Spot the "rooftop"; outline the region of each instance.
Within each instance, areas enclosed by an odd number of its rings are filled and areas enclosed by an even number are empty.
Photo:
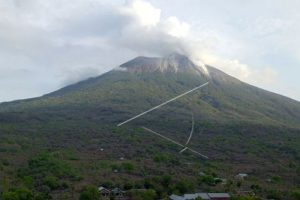
[[[230,195],[227,193],[195,193],[193,194],[185,194],[182,196],[180,196],[172,194],[170,197],[171,200],[193,200],[197,198],[197,197],[201,197],[204,200],[209,200],[213,198],[230,198]]]

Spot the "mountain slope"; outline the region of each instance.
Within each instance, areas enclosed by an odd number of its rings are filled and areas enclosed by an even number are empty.
[[[228,191],[233,195],[241,191],[250,191],[261,197],[290,200],[289,192],[300,187],[300,102],[258,88],[242,82],[210,66],[200,67],[191,62],[187,57],[175,54],[162,58],[138,57],[101,76],[82,81],[41,97],[0,104],[0,200],[3,192],[15,192],[18,187],[23,191],[30,191],[41,199],[78,199],[81,191],[88,185],[142,189],[154,189],[158,199],[166,199],[169,193],[181,193],[203,191],[221,192]],[[194,132],[188,146],[208,156],[209,160],[203,160],[190,152],[178,153],[181,149],[170,142],[144,131],[139,127],[146,126],[185,145],[190,132],[192,113],[195,120]],[[167,100],[206,82],[210,82],[208,86],[202,88],[133,121],[118,128],[117,124]],[[242,180],[236,180],[235,175],[239,173],[249,173],[249,178]],[[215,178],[223,178],[228,180],[226,184],[218,184]]]
[[[242,82],[210,66],[206,66],[209,73],[208,76],[202,68],[195,65],[186,57],[181,55],[174,54],[164,58],[155,58],[139,57],[130,61],[111,71],[98,77],[89,79],[61,89],[55,92],[46,95],[42,97],[28,100],[1,104],[0,111],[41,110],[47,109],[59,112],[65,110],[80,110],[80,112],[86,108],[87,112],[90,113],[89,109],[101,116],[104,121],[106,120],[106,114],[103,110],[110,111],[106,122],[114,122],[121,121],[127,117],[131,116],[201,84],[208,81],[210,85],[170,105],[177,109],[177,104],[181,106],[187,105],[191,105],[202,119],[211,120],[225,123],[229,121],[246,121],[260,124],[264,123],[294,127],[300,127],[300,103],[291,99],[260,89]]]

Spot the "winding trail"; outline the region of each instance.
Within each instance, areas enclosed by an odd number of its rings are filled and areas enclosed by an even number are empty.
[[[192,126],[191,130],[190,135],[185,145],[189,145],[188,144],[190,141],[192,137],[194,130],[194,116],[192,112]]]
[[[183,153],[187,148],[187,146],[191,139],[194,131],[194,116],[192,112],[192,126],[190,134],[188,139],[186,143],[185,144],[185,148],[184,148],[178,153]]]

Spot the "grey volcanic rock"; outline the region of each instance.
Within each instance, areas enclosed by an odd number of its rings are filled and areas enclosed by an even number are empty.
[[[206,74],[205,69],[204,71],[204,66],[198,66],[192,62],[189,58],[183,55],[175,53],[174,53],[164,57],[143,57],[141,56],[134,59],[119,66],[118,69],[121,70],[125,70],[131,72],[176,72],[174,73],[181,72],[187,72],[201,74]]]

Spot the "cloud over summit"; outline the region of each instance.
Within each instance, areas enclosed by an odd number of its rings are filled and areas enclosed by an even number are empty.
[[[262,62],[258,67],[252,67],[255,62],[249,64],[243,61],[247,57],[252,55],[253,43],[241,37],[237,32],[252,29],[252,33],[258,37],[274,36],[283,25],[287,30],[291,23],[283,19],[273,20],[271,25],[266,22],[268,18],[257,19],[260,23],[253,24],[245,22],[233,21],[229,26],[224,23],[214,24],[216,21],[209,21],[219,16],[209,15],[204,12],[210,8],[203,8],[197,17],[200,21],[181,19],[182,13],[170,12],[166,6],[159,7],[157,2],[152,2],[144,0],[113,1],[103,0],[75,0],[71,2],[66,0],[16,0],[12,1],[0,0],[0,74],[5,77],[0,79],[0,101],[31,97],[46,93],[68,84],[84,79],[90,76],[96,76],[136,56],[142,55],[149,56],[162,56],[174,52],[186,54],[196,63],[200,65],[207,64],[215,66],[240,79],[267,88],[273,83],[278,81],[278,71]],[[182,12],[189,14],[189,8],[192,16],[193,7],[186,7]],[[266,51],[259,52],[254,50],[261,55]],[[232,24],[236,24],[233,30]],[[171,0],[168,5],[172,6]]]

